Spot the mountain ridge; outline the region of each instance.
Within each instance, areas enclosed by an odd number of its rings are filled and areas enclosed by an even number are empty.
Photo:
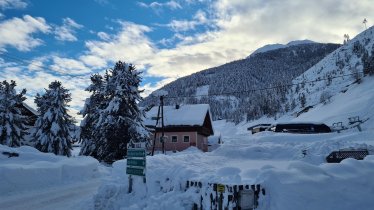
[[[256,56],[231,62],[226,64],[201,71],[185,77],[180,78],[173,82],[166,85],[155,92],[163,91],[167,91],[169,95],[165,97],[165,105],[184,104],[195,104],[206,103],[210,104],[213,119],[228,119],[237,122],[247,119],[255,119],[263,115],[267,115],[272,116],[279,112],[287,92],[287,88],[279,88],[275,90],[267,90],[255,92],[242,92],[246,90],[263,89],[270,87],[286,85],[290,83],[292,79],[299,75],[340,46],[337,44],[329,44],[311,43],[309,44],[293,45],[288,47],[257,54]],[[139,104],[144,107],[159,104],[158,97],[156,94],[151,94]],[[246,112],[246,116],[242,115]]]
[[[278,43],[274,44],[270,44],[264,45],[264,46],[257,49],[253,52],[246,58],[248,58],[257,54],[279,49],[284,48],[286,48],[292,46],[306,44],[311,44],[318,43],[313,41],[306,39],[303,40],[299,40],[291,41],[286,44],[280,44]]]

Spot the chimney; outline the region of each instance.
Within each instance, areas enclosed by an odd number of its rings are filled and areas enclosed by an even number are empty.
[[[177,103],[175,106],[175,109],[179,109],[180,107],[179,103],[178,105]]]

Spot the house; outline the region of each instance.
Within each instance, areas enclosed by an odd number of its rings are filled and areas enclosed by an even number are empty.
[[[193,146],[205,152],[208,152],[208,137],[214,133],[208,104],[197,104],[193,105],[187,105],[165,106],[163,107],[164,127],[164,145],[165,151],[181,151]],[[160,117],[156,126],[158,107],[154,107],[147,112],[146,111],[146,116],[144,123],[148,128],[152,129],[154,134],[156,135],[155,150],[158,151],[162,151],[162,129],[161,123],[162,119]],[[152,143],[154,137],[152,135]]]
[[[27,117],[26,126],[31,127],[33,127],[36,121],[39,114],[37,111],[24,102],[21,103],[23,104],[18,104],[17,107],[20,108],[21,112],[22,115]]]

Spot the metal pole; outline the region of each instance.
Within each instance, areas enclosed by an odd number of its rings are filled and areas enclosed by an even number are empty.
[[[129,184],[128,193],[131,193],[132,191],[132,186],[133,182],[132,177],[133,176],[129,175]]]
[[[164,155],[165,153],[165,144],[164,140],[165,142],[164,135],[164,111],[163,113],[164,109],[163,111],[164,102],[163,101],[164,97],[162,96],[160,96],[161,112],[161,123],[162,139],[161,137],[162,141],[162,151]]]

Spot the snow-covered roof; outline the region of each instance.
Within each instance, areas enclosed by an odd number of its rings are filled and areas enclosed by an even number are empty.
[[[36,116],[40,114],[39,112],[38,112],[34,109],[24,102],[22,102],[23,106],[35,115],[36,115]]]
[[[209,104],[195,104],[193,105],[180,105],[178,109],[174,106],[164,106],[163,111],[164,109],[164,126],[202,126],[206,115],[209,111]],[[156,121],[158,109],[158,105],[149,110],[146,114],[146,119],[144,119],[144,124],[148,126],[156,126]]]

